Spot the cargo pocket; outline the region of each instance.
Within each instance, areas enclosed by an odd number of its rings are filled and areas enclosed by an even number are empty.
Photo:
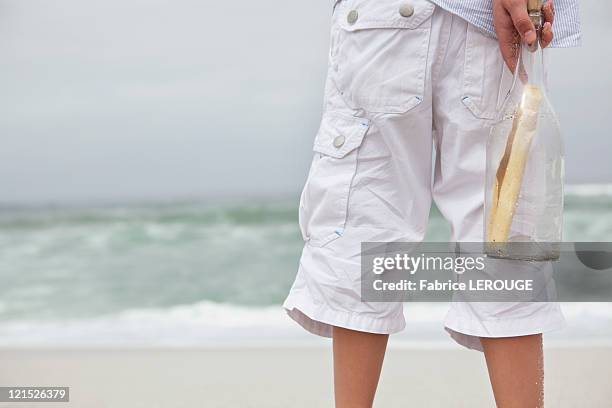
[[[349,107],[377,113],[405,113],[422,102],[424,95],[431,24],[431,19],[435,6],[428,1],[422,0],[399,2],[384,2],[368,0],[345,0],[338,3],[334,16],[330,56],[331,70],[331,77],[338,90]]]
[[[328,113],[323,116],[320,128],[316,137],[313,149],[315,153],[307,181],[300,200],[299,217],[300,228],[305,241],[314,246],[323,246],[343,235],[345,225],[347,217],[347,211],[351,185],[356,172],[358,151],[369,128],[369,123],[367,119],[341,115],[336,113]]]
[[[496,40],[484,34],[472,25],[468,24],[465,47],[464,73],[463,78],[462,101],[475,117],[485,119],[495,119],[499,108],[498,104],[503,97],[500,97],[502,76],[504,68],[504,62]]]

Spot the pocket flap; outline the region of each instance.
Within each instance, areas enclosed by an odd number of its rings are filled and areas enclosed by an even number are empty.
[[[339,21],[342,28],[348,31],[354,31],[366,29],[385,28],[394,28],[413,29],[418,27],[425,21],[430,18],[434,11],[436,5],[426,0],[409,0],[396,2],[365,0],[348,0],[340,5],[339,13],[341,13]]]
[[[322,119],[320,128],[314,142],[314,151],[329,156],[336,158],[342,158],[355,149],[360,146],[370,126],[369,119],[341,115],[332,113],[326,113]]]

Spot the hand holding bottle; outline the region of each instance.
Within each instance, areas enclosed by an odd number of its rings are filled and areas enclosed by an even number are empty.
[[[527,5],[532,0],[493,0],[493,7],[494,23],[502,55],[508,67],[513,73],[516,66],[518,45],[522,41],[528,44],[533,44],[537,39],[536,27],[534,25],[529,16]],[[552,25],[554,20],[554,10],[552,0],[548,0],[542,7],[543,23],[541,30],[541,46],[544,48],[548,46],[553,39]]]

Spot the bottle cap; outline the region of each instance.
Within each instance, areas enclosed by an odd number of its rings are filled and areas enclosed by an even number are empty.
[[[528,11],[531,12],[539,12],[541,9],[543,5],[543,0],[528,0],[527,7],[528,5]]]
[[[528,12],[530,19],[535,27],[538,33],[540,33],[544,23],[542,14],[543,0],[528,0],[527,3]]]

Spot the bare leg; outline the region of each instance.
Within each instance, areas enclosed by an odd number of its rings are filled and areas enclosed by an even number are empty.
[[[542,408],[544,404],[543,386],[544,374],[543,363],[542,334],[536,335],[502,338],[480,338],[483,346],[491,383],[498,408]]]
[[[333,333],[334,378],[335,398],[336,408],[371,408],[381,371],[388,339],[388,335],[374,334],[334,327]]]

